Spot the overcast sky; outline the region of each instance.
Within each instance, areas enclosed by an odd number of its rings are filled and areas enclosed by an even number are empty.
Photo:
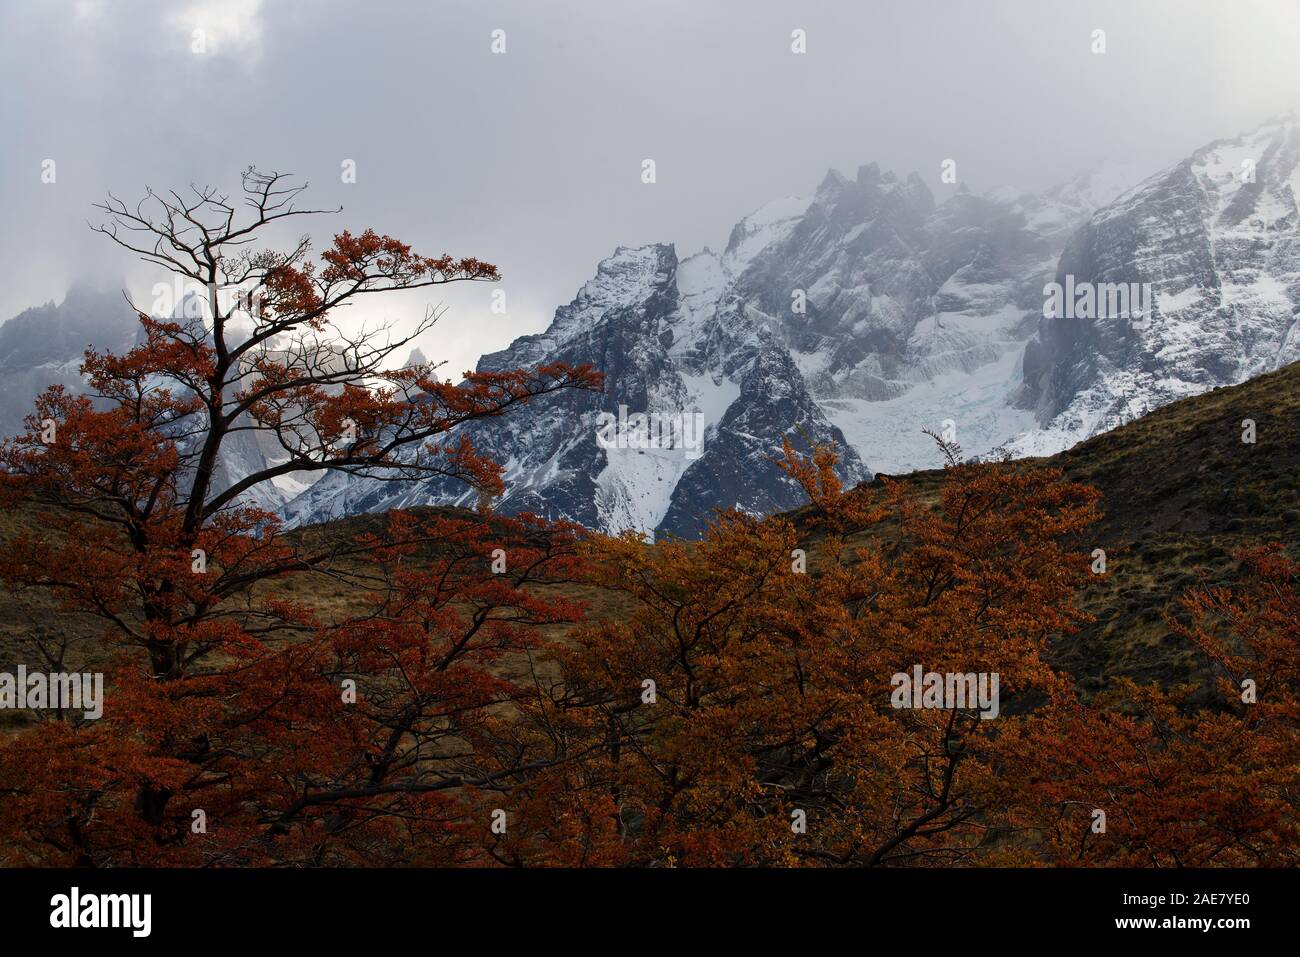
[[[451,310],[422,348],[457,372],[521,334],[540,331],[615,246],[675,241],[679,255],[723,247],[733,222],[770,199],[810,193],[830,166],[852,173],[870,160],[904,175],[915,169],[941,197],[940,163],[955,158],[960,181],[979,191],[999,184],[1041,190],[1104,158],[1158,170],[1214,138],[1234,135],[1300,103],[1300,0],[874,0],[808,2],[676,0],[493,3],[234,0],[185,3],[10,0],[0,7],[0,263],[0,319],[62,294],[80,276],[128,286],[144,302],[156,276],[85,226],[107,189],[124,198],[193,182],[237,188],[239,170],[250,164],[305,176],[315,205],[344,207],[343,214],[304,222],[319,242],[343,227],[386,231],[428,254],[476,255],[501,266],[508,313],[492,315],[487,284],[370,300],[369,314],[411,324],[430,302],[443,301]],[[807,54],[791,53],[793,29],[806,30]],[[657,162],[657,183],[640,181],[645,158]],[[356,184],[341,183],[341,163],[356,161]],[[505,30],[506,54],[492,54],[492,31]],[[40,182],[46,159],[57,162],[55,184]],[[1106,30],[1106,53],[1090,52],[1096,29]],[[193,53],[195,28],[206,30],[207,52]]]

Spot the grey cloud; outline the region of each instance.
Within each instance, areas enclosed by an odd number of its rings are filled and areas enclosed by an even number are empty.
[[[810,192],[831,165],[850,172],[870,160],[903,174],[916,170],[941,198],[940,162],[953,157],[961,180],[977,190],[1003,184],[1039,190],[1107,157],[1155,171],[1211,138],[1235,133],[1300,101],[1293,54],[1300,45],[1300,8],[1287,0],[1225,4],[1203,0],[1053,4],[1030,0],[794,4],[774,2],[430,3],[284,2],[82,3],[6,4],[0,12],[0,111],[6,146],[1,154],[0,318],[54,297],[80,276],[127,282],[145,293],[154,277],[85,228],[92,204],[110,189],[124,197],[193,181],[237,185],[237,171],[250,163],[303,174],[319,205],[344,204],[344,213],[313,225],[318,239],[341,227],[375,226],[430,252],[478,255],[502,266],[510,313],[493,316],[485,287],[448,289],[449,314],[424,350],[457,371],[521,334],[539,331],[615,245],[672,240],[683,256],[705,245],[721,248],[734,221],[771,198]],[[375,313],[404,323],[423,313],[424,296],[391,300]],[[194,23],[210,28],[210,54],[190,53]],[[790,31],[807,30],[808,54],[790,53]],[[642,159],[656,159],[658,183],[640,183]],[[507,32],[508,54],[490,53],[491,30]],[[1093,29],[1106,30],[1107,54],[1088,51]],[[357,184],[338,181],[343,159],[357,162]],[[40,163],[58,162],[58,183],[41,184]]]

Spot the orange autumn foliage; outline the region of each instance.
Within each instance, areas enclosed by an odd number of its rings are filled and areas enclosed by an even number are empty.
[[[994,728],[1033,719],[1021,713],[986,722],[973,710],[904,710],[891,707],[891,677],[920,663],[926,671],[999,673],[1004,710],[1049,695],[1062,681],[1042,659],[1046,640],[1081,620],[1070,599],[1087,566],[1065,543],[1093,519],[1096,494],[1045,470],[953,464],[937,510],[914,502],[900,486],[842,491],[829,449],[798,457],[786,446],[785,470],[807,490],[813,506],[799,530],[786,518],[722,513],[699,543],[669,541],[647,550],[631,537],[608,542],[593,563],[602,585],[624,591],[636,604],[629,617],[586,626],[564,656],[566,691],[540,719],[605,746],[548,773],[564,776],[564,793],[584,792],[604,813],[592,814],[591,841],[598,854],[614,843],[629,864],[955,864],[1015,854],[1004,826],[995,769],[1015,758]],[[816,549],[805,574],[798,571],[800,547]],[[642,697],[646,680],[653,681],[653,703]],[[792,826],[792,815],[806,819],[806,834]]]
[[[1040,797],[1040,805],[1026,810],[1036,815],[1051,860],[1076,865],[1104,864],[1139,867],[1293,867],[1300,863],[1300,566],[1274,545],[1241,551],[1242,581],[1233,585],[1202,586],[1183,595],[1169,623],[1172,632],[1202,651],[1219,677],[1208,704],[1192,705],[1193,686],[1165,690],[1123,679],[1091,709],[1063,700],[1046,710],[1039,732],[1021,743],[1026,753],[1038,757],[1005,785]],[[1105,832],[1093,828],[1097,810],[1105,813]]]
[[[783,465],[812,503],[797,519],[721,513],[700,542],[668,541],[647,550],[633,535],[588,546],[598,581],[631,601],[630,613],[584,626],[558,654],[565,671],[531,719],[575,757],[541,772],[521,802],[530,812],[509,843],[516,861],[648,865],[911,866],[1085,864],[1281,863],[1295,860],[1297,569],[1272,550],[1247,557],[1261,578],[1242,598],[1219,589],[1187,598],[1192,623],[1181,630],[1233,675],[1256,674],[1270,707],[1180,711],[1175,694],[1123,684],[1142,711],[1116,710],[1113,700],[1082,702],[1069,677],[1050,665],[1050,641],[1065,640],[1084,619],[1073,598],[1088,576],[1088,552],[1080,537],[1097,515],[1097,493],[1030,463],[963,464],[952,446],[939,501],[929,508],[896,482],[844,492],[835,476],[833,450],[796,455],[787,444]],[[919,665],[926,672],[999,675],[1000,713],[988,721],[978,707],[896,708],[890,679]],[[1094,809],[1107,810],[1111,824],[1105,835],[1091,833]],[[1228,631],[1241,635],[1250,623],[1246,649],[1229,654]]]
[[[497,277],[497,268],[474,258],[423,257],[387,235],[339,233],[316,267],[305,239],[287,251],[247,251],[265,226],[310,212],[293,205],[303,188],[249,169],[242,179],[248,221],[216,190],[150,195],[138,206],[104,203],[109,238],[194,284],[207,307],[169,320],[141,315],[141,343],[123,355],[86,352],[87,396],[53,388],[40,397],[25,433],[0,443],[0,496],[37,518],[8,537],[0,556],[0,578],[12,589],[43,589],[67,615],[98,622],[98,632],[85,647],[55,647],[41,665],[67,671],[69,653],[107,671],[107,703],[99,721],[71,712],[44,713],[0,747],[0,845],[5,863],[128,865],[358,864],[416,860],[444,863],[476,859],[482,796],[527,768],[501,711],[532,688],[502,675],[503,663],[531,654],[542,628],[578,614],[571,600],[534,594],[534,584],[575,576],[574,529],[528,518],[389,516],[386,531],[329,541],[285,535],[277,518],[248,496],[286,474],[327,472],[458,479],[488,497],[501,490],[501,468],[454,430],[561,390],[600,388],[599,373],[563,364],[467,375],[460,385],[440,379],[431,363],[392,371],[392,357],[437,319],[431,314],[406,336],[382,328],[351,337],[334,324],[334,312],[364,294]],[[284,453],[248,474],[224,476],[222,451],[254,431]],[[327,616],[283,586],[304,575],[313,585],[355,592],[360,606]],[[511,556],[506,570],[490,567],[496,548]],[[238,287],[233,304],[218,293]]]
[[[1273,546],[1242,553],[1243,580],[1187,593],[1169,626],[1223,676],[1209,701],[1183,690],[1119,682],[1087,701],[1052,658],[1087,620],[1076,600],[1086,582],[1098,493],[1036,463],[965,463],[951,444],[937,500],[920,500],[903,480],[843,489],[833,449],[785,450],[779,462],[810,503],[791,517],[720,512],[698,542],[602,536],[527,515],[392,512],[349,533],[289,533],[251,495],[284,474],[333,470],[399,479],[456,478],[488,499],[501,490],[502,469],[455,430],[561,390],[600,388],[596,371],[556,364],[442,380],[430,364],[394,371],[388,358],[413,337],[343,336],[331,312],[362,294],[497,277],[496,268],[473,258],[425,257],[374,231],[339,234],[317,264],[304,241],[290,251],[242,252],[246,238],[297,211],[283,177],[248,172],[243,183],[253,221],[239,225],[223,195],[151,197],[160,214],[108,202],[111,239],[205,287],[252,283],[241,332],[213,291],[205,319],[141,317],[142,343],[122,356],[86,353],[89,397],[52,389],[40,398],[25,434],[0,444],[0,497],[37,517],[0,549],[0,582],[52,595],[62,612],[98,623],[87,647],[41,646],[49,671],[106,661],[109,694],[101,720],[48,712],[0,743],[0,864],[224,866],[631,866],[1296,865],[1300,784],[1300,566]],[[922,707],[898,685],[916,672],[975,676],[997,696]],[[250,428],[271,436],[285,457],[247,476],[221,476],[222,449]],[[599,588],[614,610],[586,623],[579,596]],[[132,245],[139,230],[165,241]]]

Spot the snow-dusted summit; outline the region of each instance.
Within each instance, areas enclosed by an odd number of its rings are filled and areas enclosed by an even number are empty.
[[[1035,412],[1037,427],[1008,445],[1015,454],[1049,454],[1177,399],[1241,381],[1300,359],[1300,336],[1295,328],[1300,302],[1300,117],[1283,116],[1239,137],[1207,145],[1182,162],[1144,181],[1096,214],[1071,239],[1056,268],[1058,283],[1149,283],[1152,312],[1136,323],[1119,314],[1090,318],[1044,317],[1023,358],[1024,384],[1019,403]]]
[[[1300,358],[1300,118],[1284,115],[1236,138],[1210,143],[1177,165],[1148,177],[1113,167],[1094,168],[1039,195],[962,189],[940,204],[916,174],[903,178],[866,164],[851,179],[831,170],[811,196],[773,201],[736,223],[724,248],[680,258],[670,243],[617,248],[544,331],[480,359],[480,370],[508,369],[555,361],[592,365],[606,374],[605,392],[554,395],[505,417],[468,423],[463,432],[506,466],[507,491],[495,508],[571,518],[593,527],[694,535],[717,507],[766,512],[795,505],[802,497],[774,463],[784,440],[838,443],[846,481],[938,465],[937,451],[923,430],[953,434],[968,455],[1052,453],[1172,400],[1248,378]],[[96,313],[110,319],[109,306],[79,291],[62,306],[32,310],[0,328],[0,371],[8,372],[0,413],[13,418],[42,382],[75,379],[75,361],[86,341],[121,348],[130,334],[118,307],[103,330],[83,326]],[[334,473],[303,489],[281,511],[293,525],[401,506],[476,502],[469,489],[437,479],[393,483]],[[1050,286],[1078,289],[1134,288],[1151,294],[1141,316],[1110,309],[1045,309]],[[252,443],[230,451],[227,480],[274,455]],[[269,488],[267,504],[296,490]]]
[[[506,466],[508,491],[496,508],[563,516],[610,531],[633,529],[692,536],[720,506],[763,512],[794,506],[802,495],[774,465],[784,437],[797,443],[834,441],[843,451],[842,474],[850,482],[868,477],[868,468],[892,472],[935,464],[935,445],[921,430],[941,431],[955,418],[963,445],[976,454],[1035,424],[1032,411],[1011,406],[1023,345],[1036,328],[1042,289],[1070,232],[1090,211],[1078,190],[1063,199],[963,191],[939,206],[918,176],[899,179],[871,164],[851,180],[832,170],[811,197],[772,201],[735,225],[721,254],[706,249],[680,261],[671,244],[616,249],[541,335],[522,337],[502,352],[482,357],[480,370],[505,369],[557,360],[591,364],[606,373],[606,393],[554,396],[518,414],[472,425],[465,431]],[[292,523],[310,523],[353,513],[420,504],[473,503],[470,491],[438,480],[387,484],[339,475],[322,479],[285,509]],[[678,448],[605,448],[600,441],[601,414],[617,415],[700,415],[704,425],[698,458]]]

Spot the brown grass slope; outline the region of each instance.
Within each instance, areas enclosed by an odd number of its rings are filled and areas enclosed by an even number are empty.
[[[1056,455],[1031,461],[1061,468],[1069,479],[1101,490],[1103,519],[1092,529],[1093,546],[1106,551],[1107,571],[1085,590],[1080,603],[1097,620],[1078,634],[1056,643],[1054,660],[1075,676],[1085,694],[1096,691],[1120,674],[1145,682],[1204,682],[1204,661],[1166,626],[1167,615],[1177,611],[1176,597],[1189,588],[1234,581],[1239,567],[1233,553],[1245,545],[1281,541],[1292,555],[1300,555],[1300,367],[1298,363],[1241,384],[1179,401]],[[936,496],[943,472],[937,469],[889,478],[909,484],[922,499]],[[1243,442],[1243,420],[1255,422],[1255,443]]]
[[[1171,636],[1164,620],[1174,595],[1203,581],[1211,584],[1235,580],[1239,566],[1232,554],[1245,545],[1275,541],[1283,543],[1292,556],[1300,554],[1300,363],[1243,383],[1178,402],[1052,458],[1074,480],[1094,485],[1102,491],[1104,518],[1096,530],[1098,545],[1108,551],[1108,574],[1085,595],[1085,607],[1099,619],[1062,660],[1086,685],[1101,683],[1114,674],[1169,680],[1185,676],[1196,666],[1193,654]],[[1243,443],[1244,419],[1255,423],[1255,443]]]

